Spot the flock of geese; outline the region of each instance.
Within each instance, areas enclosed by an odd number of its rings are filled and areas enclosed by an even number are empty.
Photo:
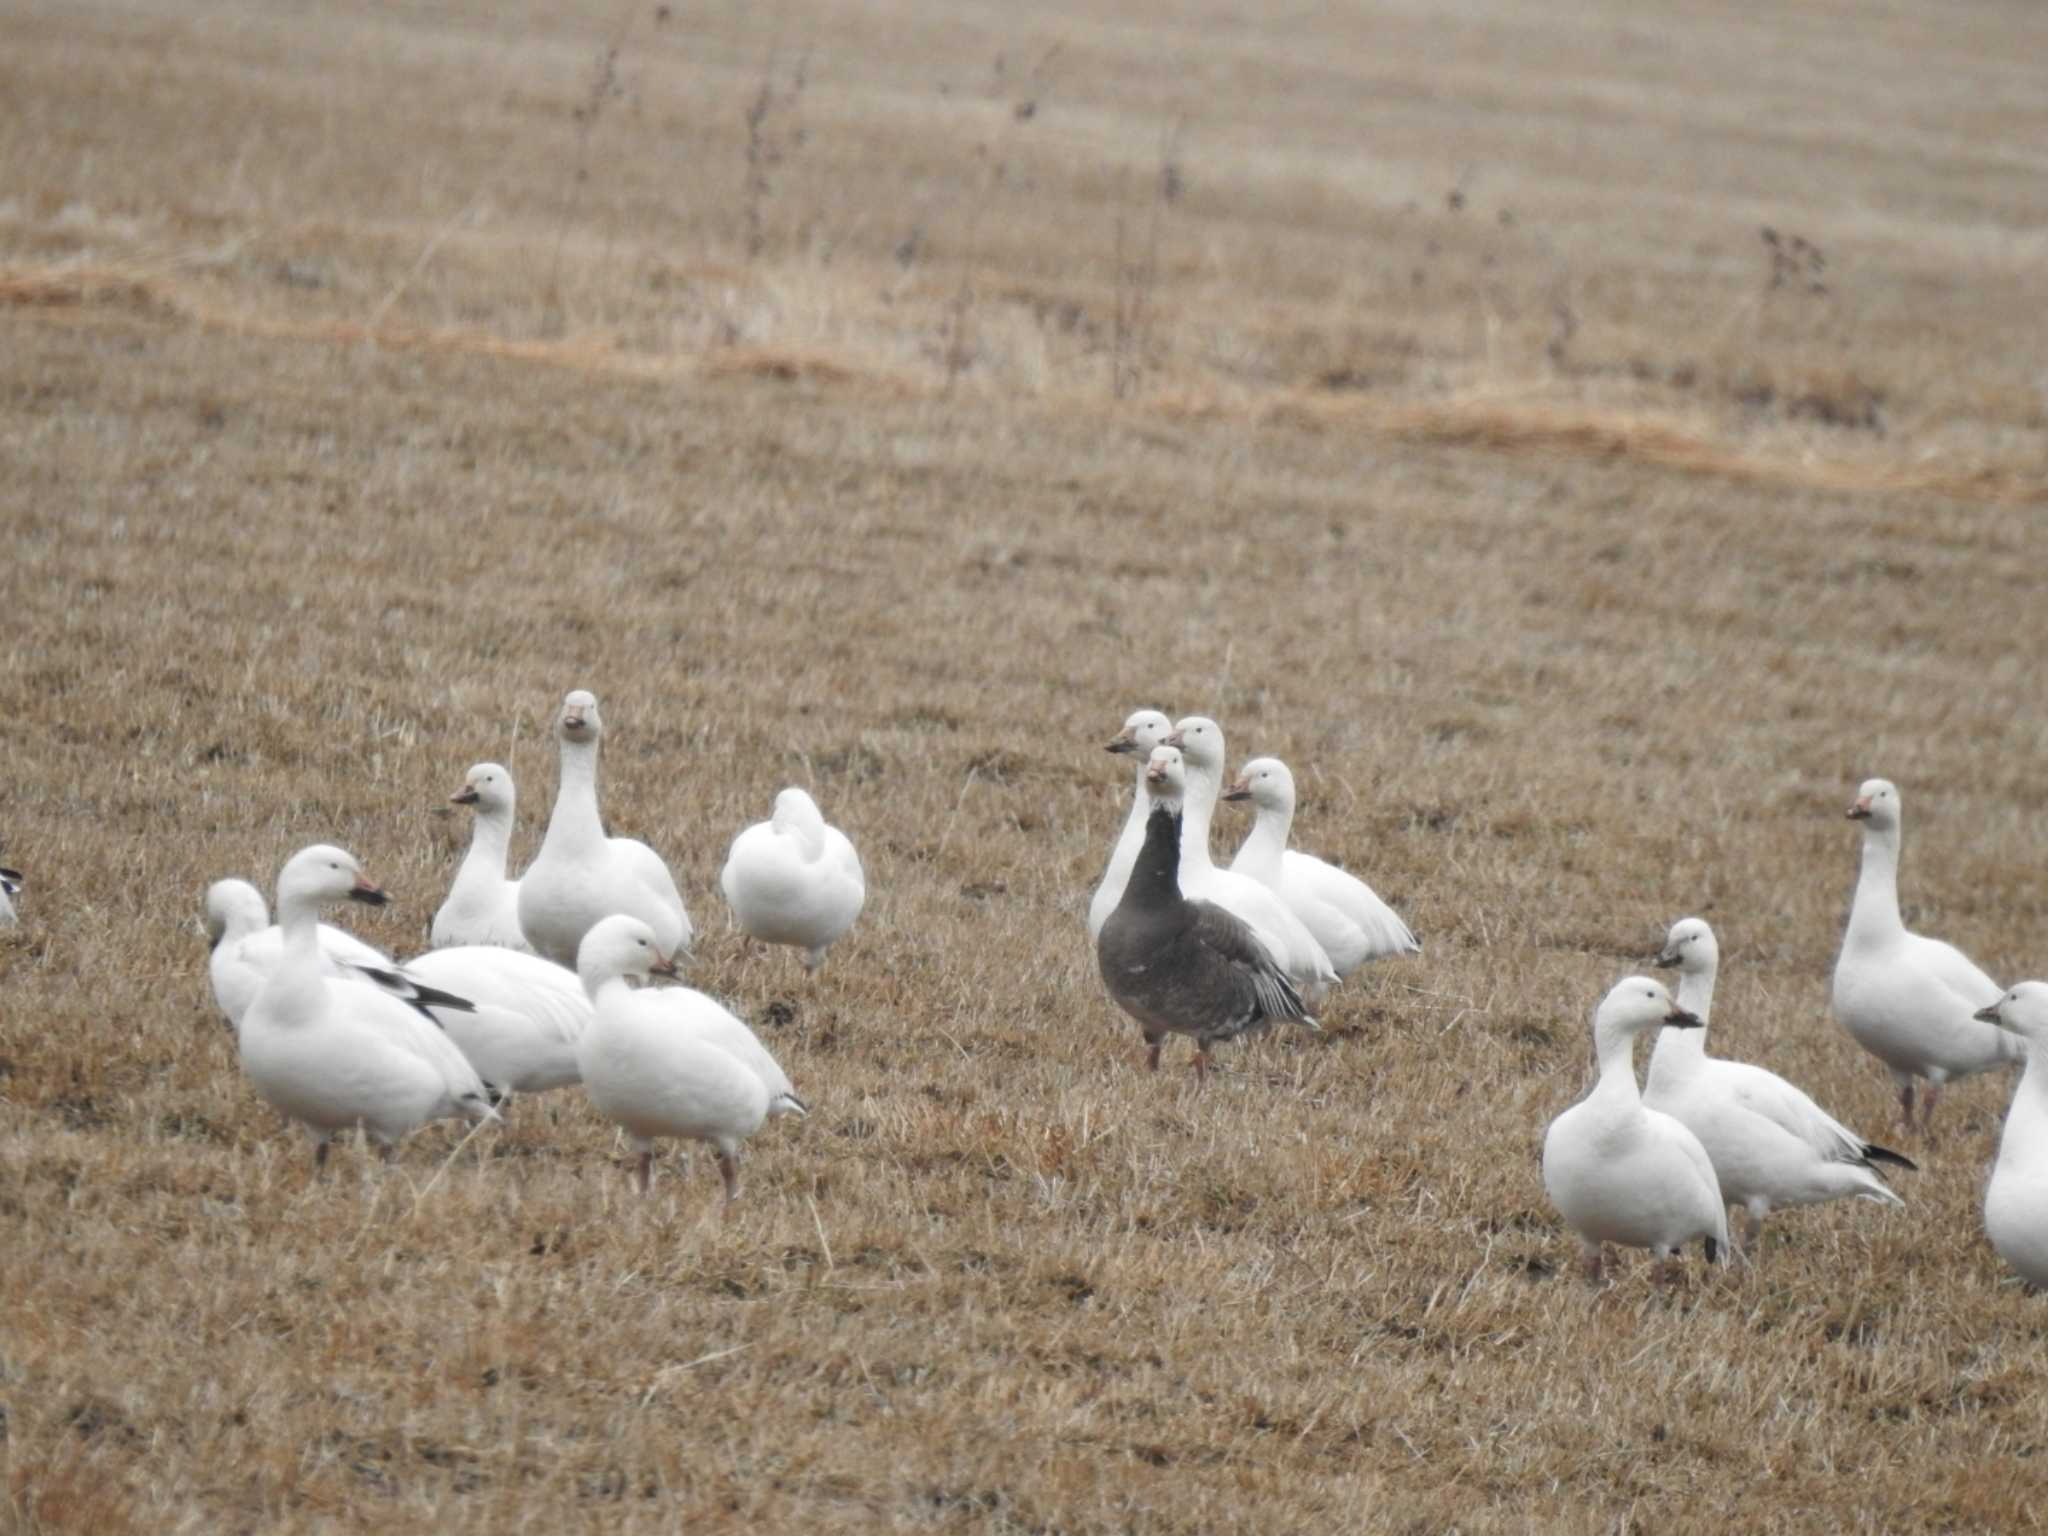
[[[1293,777],[1277,759],[1254,759],[1222,793],[1223,735],[1214,720],[1133,713],[1109,749],[1143,756],[1132,811],[1089,912],[1108,992],[1139,1026],[1154,1070],[1169,1032],[1194,1037],[1197,1083],[1207,1079],[1211,1046],[1283,1021],[1318,1029],[1311,1010],[1337,981],[1370,959],[1419,949],[1407,926],[1357,878],[1287,846],[1294,807]],[[1702,1239],[1710,1261],[1753,1248],[1770,1211],[1852,1197],[1901,1206],[1879,1169],[1917,1164],[1849,1129],[1793,1084],[1761,1066],[1709,1056],[1705,1040],[1720,956],[1712,928],[1696,916],[1674,923],[1654,964],[1678,971],[1678,994],[1641,975],[1616,983],[1593,1013],[1596,1086],[1548,1126],[1541,1162],[1546,1193],[1580,1241],[1588,1278],[1602,1277],[1606,1244],[1650,1249],[1661,1281],[1684,1243]],[[1864,827],[1859,879],[1833,978],[1832,1009],[1849,1034],[1893,1074],[1906,1130],[1927,1133],[1944,1084],[2012,1062],[2028,1063],[2014,1096],[1984,1200],[1985,1228],[1996,1250],[2033,1285],[2048,1286],[2048,1069],[2034,1066],[2027,1042],[2048,1042],[2048,982],[2002,988],[1952,945],[1908,931],[1897,904],[1901,797],[1888,780],[1866,781],[1847,815]],[[1227,871],[1213,865],[1208,840],[1218,797],[1253,801],[1259,819]],[[1634,1040],[1657,1031],[1646,1086],[1635,1078]],[[1730,1243],[1729,1208],[1744,1213],[1740,1243]]]
[[[236,1033],[242,1071],[261,1098],[311,1134],[320,1166],[334,1137],[358,1126],[389,1155],[406,1134],[432,1120],[496,1121],[504,1099],[581,1083],[593,1103],[633,1140],[640,1189],[650,1189],[655,1141],[666,1138],[698,1139],[714,1147],[728,1205],[739,1193],[739,1146],[774,1115],[807,1113],[788,1076],[749,1027],[717,1001],[689,987],[648,988],[651,977],[672,977],[695,932],[676,882],[663,859],[643,842],[608,835],[599,809],[597,773],[602,724],[595,697],[581,689],[566,696],[553,724],[561,763],[557,796],[539,853],[518,880],[505,867],[516,800],[510,773],[496,763],[473,766],[453,800],[475,809],[472,843],[430,928],[430,950],[401,963],[319,919],[320,910],[349,900],[381,906],[387,898],[349,851],[323,844],[300,850],[279,872],[274,926],[258,889],[240,878],[214,882],[205,897],[213,994]],[[801,788],[780,792],[772,816],[734,838],[720,881],[737,925],[761,942],[797,947],[813,971],[856,920],[866,899],[863,871],[855,851]]]
[[[714,1148],[727,1206],[739,1195],[739,1148],[772,1117],[808,1113],[788,1076],[748,1026],[711,996],[651,980],[674,977],[695,933],[674,876],[653,848],[607,834],[597,798],[601,721],[595,697],[578,689],[555,714],[559,786],[540,852],[517,879],[506,868],[516,803],[511,775],[496,763],[473,766],[453,800],[474,810],[473,837],[421,954],[400,962],[319,918],[327,906],[386,901],[352,853],[323,843],[295,853],[276,878],[276,923],[254,884],[220,879],[205,893],[212,993],[236,1034],[242,1071],[261,1098],[311,1134],[319,1167],[334,1136],[358,1127],[389,1156],[401,1138],[433,1119],[495,1122],[506,1099],[577,1084],[634,1143],[638,1187],[649,1190],[657,1140],[696,1139]],[[1170,1034],[1192,1038],[1197,1088],[1207,1081],[1212,1047],[1284,1021],[1320,1034],[1312,1009],[1368,961],[1421,952],[1411,928],[1357,876],[1289,845],[1297,797],[1290,769],[1275,757],[1249,760],[1226,789],[1224,735],[1213,718],[1135,711],[1107,747],[1136,758],[1133,803],[1088,912],[1101,975],[1113,1001],[1138,1024],[1152,1070]],[[1599,1280],[1608,1243],[1651,1250],[1661,1280],[1686,1242],[1702,1239],[1710,1262],[1753,1247],[1770,1211],[1851,1197],[1900,1206],[1881,1169],[1917,1165],[1850,1129],[1777,1073],[1705,1050],[1720,951],[1708,923],[1689,917],[1674,924],[1654,964],[1678,972],[1677,993],[1642,975],[1616,983],[1593,1012],[1596,1085],[1548,1126],[1541,1157],[1544,1186]],[[2011,1063],[2023,1064],[1984,1198],[1984,1227],[1996,1251],[2031,1284],[2048,1287],[2048,982],[2003,988],[1953,946],[1906,929],[1897,897],[1902,808],[1896,786],[1870,779],[1847,813],[1863,827],[1860,872],[1831,987],[1835,1017],[1893,1075],[1907,1134],[1928,1132],[1945,1083]],[[737,925],[760,942],[797,948],[810,971],[851,928],[866,901],[861,860],[803,789],[779,793],[772,816],[735,836],[719,884]],[[1220,800],[1250,802],[1255,823],[1227,868],[1210,854],[1212,817]],[[23,875],[0,867],[0,928],[14,926]],[[1637,1083],[1633,1043],[1655,1032],[1646,1083]],[[1746,1219],[1731,1242],[1730,1208]]]

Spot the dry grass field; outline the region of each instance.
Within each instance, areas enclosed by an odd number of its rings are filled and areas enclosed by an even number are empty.
[[[1777,1066],[1869,1134],[1896,1139],[1888,1082],[1825,1012],[1858,841],[1842,810],[1865,775],[1903,786],[1907,913],[2008,978],[2048,973],[2047,731],[2030,569],[2048,489],[2048,15],[2032,4],[1383,5],[1273,15],[1207,0],[1038,4],[220,5],[27,3],[0,53],[0,848],[30,876],[21,929],[0,939],[0,1522],[16,1530],[2016,1530],[2048,1519],[2048,1317],[1982,1240],[1977,1208],[2009,1081],[1953,1091],[1899,1212],[1837,1206],[1774,1218],[1759,1263],[1655,1291],[1639,1254],[1595,1292],[1541,1193],[1541,1131],[1587,1085],[1589,1008],[1689,911],[1722,935],[1717,1049]],[[464,1147],[432,1127],[389,1169],[350,1146],[327,1176],[243,1081],[207,991],[200,891],[327,839],[358,853],[400,905],[342,920],[401,953],[419,945],[468,833],[445,799],[479,758],[513,766],[528,858],[554,791],[547,719],[570,686],[604,700],[608,816],[671,857],[704,935],[689,978],[755,1020],[814,1108],[751,1144],[748,1197],[721,1223],[709,1159],[666,1157],[648,1201],[577,1091],[527,1101]],[[1277,752],[1302,779],[1298,841],[1364,872],[1424,934],[1425,955],[1369,970],[1323,1010],[1333,1038],[1230,1046],[1198,1095],[1179,1041],[1157,1078],[1100,989],[1082,918],[1130,787],[1100,744],[1137,705],[1218,716],[1237,759]],[[789,781],[808,785],[867,858],[869,910],[817,979],[728,932],[715,878],[727,840]]]

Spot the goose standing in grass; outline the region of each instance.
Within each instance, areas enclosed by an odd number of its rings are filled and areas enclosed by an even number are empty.
[[[25,879],[20,871],[10,867],[0,867],[0,929],[16,926],[18,919],[13,900],[24,889]]]
[[[1984,1227],[1993,1247],[2031,1286],[2048,1289],[2048,982],[2020,982],[1997,1001],[1974,1014],[1978,1021],[2001,1026],[2023,1042],[2027,1063],[2015,1090],[2002,1130],[1995,1163],[1984,1196]]]
[[[240,1030],[241,1067],[259,1094],[283,1115],[304,1125],[315,1139],[315,1166],[324,1165],[331,1137],[359,1124],[389,1155],[399,1138],[435,1118],[494,1119],[484,1084],[456,1046],[430,1021],[378,988],[332,976],[320,946],[318,908],[347,899],[381,906],[387,899],[350,853],[320,844],[295,854],[279,875],[277,894],[283,952],[245,1013]]]
[[[1553,1120],[1545,1138],[1542,1163],[1545,1192],[1580,1240],[1588,1279],[1601,1278],[1604,1243],[1651,1249],[1656,1257],[1655,1280],[1668,1279],[1670,1258],[1691,1238],[1704,1238],[1710,1262],[1723,1255],[1729,1243],[1725,1203],[1708,1153],[1695,1134],[1675,1118],[1644,1106],[1634,1073],[1631,1048],[1637,1035],[1662,1027],[1699,1028],[1702,1021],[1677,1005],[1661,982],[1632,976],[1613,987],[1595,1010],[1593,1029],[1599,1077],[1589,1094]]]
[[[594,1006],[594,1018],[578,1046],[583,1081],[595,1107],[627,1131],[638,1154],[635,1176],[643,1195],[651,1189],[654,1141],[669,1137],[703,1140],[714,1146],[728,1208],[739,1195],[738,1148],[778,1109],[802,1115],[804,1106],[789,1091],[773,1092],[760,1070],[685,1021],[668,992],[629,986],[655,975],[674,976],[673,960],[660,949],[652,929],[637,918],[622,915],[605,918],[583,939],[578,972]]]
[[[839,829],[826,823],[813,798],[801,788],[789,787],[777,794],[772,820],[749,826],[735,837],[720,876],[721,889],[742,930],[764,943],[801,947],[806,971],[817,971],[828,948],[849,930],[864,906],[865,889],[862,865],[851,843]]]
[[[1763,1067],[1708,1056],[1705,1048],[1719,957],[1712,927],[1697,917],[1674,923],[1655,965],[1679,969],[1677,1007],[1700,1020],[1700,1029],[1662,1030],[1654,1046],[1643,1097],[1646,1105],[1678,1119],[1696,1135],[1710,1156],[1724,1201],[1746,1212],[1745,1246],[1754,1244],[1771,1209],[1855,1196],[1883,1204],[1904,1205],[1872,1166],[1879,1161],[1913,1169],[1911,1160],[1867,1141],[1825,1113],[1807,1094]]]
[[[1407,924],[1363,881],[1321,859],[1288,847],[1296,800],[1294,779],[1285,762],[1267,756],[1249,761],[1223,798],[1228,801],[1251,801],[1257,818],[1229,868],[1259,881],[1280,896],[1326,952],[1338,977],[1346,976],[1370,960],[1391,955],[1419,953],[1421,947]]]
[[[494,945],[531,952],[518,919],[519,880],[507,878],[507,857],[515,819],[516,793],[509,771],[495,763],[479,763],[468,770],[463,788],[451,797],[451,803],[474,807],[472,840],[445,900],[432,919],[429,942],[436,948],[459,945]]]
[[[1142,844],[1119,903],[1104,924],[1097,941],[1098,965],[1111,996],[1140,1026],[1147,1049],[1147,1068],[1157,1070],[1165,1035],[1179,1032],[1194,1037],[1196,1081],[1205,1083],[1212,1044],[1265,1028],[1274,1019],[1292,1020],[1318,1030],[1293,984],[1248,924],[1219,904],[1183,896],[1180,884],[1185,770],[1181,752],[1163,745],[1154,750],[1146,770],[1151,805]]]
[[[490,945],[468,945],[431,950],[403,963],[400,974],[469,1001],[468,1010],[434,1006],[431,1012],[488,1085],[507,1093],[539,1093],[581,1081],[576,1048],[594,1013],[577,974],[531,953]]]
[[[1087,925],[1091,941],[1099,938],[1103,925],[1119,903],[1143,842],[1152,801],[1145,785],[1152,752],[1173,730],[1172,722],[1160,710],[1140,709],[1128,716],[1118,734],[1107,743],[1109,753],[1134,755],[1136,785],[1132,805],[1101,881],[1091,899]]]
[[[211,948],[209,975],[217,1005],[239,1035],[245,1014],[285,951],[282,929],[271,923],[267,904],[257,887],[242,879],[222,879],[210,885],[205,895],[204,915]],[[327,975],[340,979],[355,979],[355,967],[389,968],[394,964],[388,955],[341,928],[322,922],[316,924],[317,946]]]
[[[1929,1133],[1936,1100],[1946,1082],[2025,1059],[2020,1038],[1979,1021],[1977,1012],[2002,997],[2002,988],[1953,945],[1907,931],[1900,914],[1897,884],[1901,836],[1901,798],[1895,785],[1874,778],[1862,784],[1847,816],[1864,824],[1859,875],[1832,983],[1832,1005],[1837,1018],[1860,1045],[1884,1064],[1897,1084],[1904,1126],[1911,1131],[1916,1079],[1926,1079],[1920,1130]]]
[[[1224,739],[1219,725],[1207,717],[1190,716],[1179,721],[1164,743],[1183,753],[1186,785],[1179,880],[1185,895],[1224,906],[1254,927],[1309,1006],[1318,1003],[1339,980],[1327,954],[1305,925],[1276,893],[1248,875],[1214,866],[1208,839],[1224,776]]]
[[[556,799],[540,851],[520,881],[518,926],[536,952],[564,966],[576,968],[581,937],[602,918],[617,913],[634,915],[651,926],[663,954],[673,955],[689,946],[693,931],[676,883],[662,859],[643,842],[607,836],[599,810],[597,773],[602,724],[594,695],[578,689],[566,695],[554,728],[560,747],[560,780]]]

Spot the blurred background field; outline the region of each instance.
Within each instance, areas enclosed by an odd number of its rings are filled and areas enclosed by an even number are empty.
[[[2011,1529],[2042,1516],[2043,1316],[1982,1241],[1976,1207],[2008,1085],[1957,1089],[1898,1213],[1837,1206],[1774,1220],[1759,1265],[1653,1294],[1639,1260],[1602,1293],[1580,1284],[1537,1175],[1543,1125],[1586,1086],[1590,1005],[1690,911],[1714,922],[1726,957],[1715,1048],[1774,1065],[1879,1140],[1894,1132],[1887,1080],[1825,1014],[1858,839],[1841,812],[1866,775],[1902,785],[1907,913],[2007,979],[2048,973],[2033,536],[2048,489],[2048,19],[2031,6],[1362,6],[1283,17],[1225,5],[768,7],[29,5],[0,51],[0,595],[0,850],[29,874],[22,930],[0,940],[0,1383],[9,1522],[20,1530],[647,1529]],[[604,700],[607,814],[669,855],[705,937],[689,976],[756,1022],[815,1110],[752,1144],[747,1201],[721,1225],[708,1159],[665,1160],[651,1202],[632,1199],[610,1135],[573,1091],[523,1103],[434,1180],[454,1137],[424,1131],[392,1171],[350,1152],[328,1180],[243,1082],[207,995],[199,893],[320,839],[345,842],[401,902],[359,932],[416,947],[468,833],[445,799],[479,758],[513,767],[529,857],[554,790],[545,722],[571,686]],[[1081,921],[1130,784],[1100,746],[1137,705],[1217,716],[1233,757],[1283,755],[1302,783],[1298,841],[1363,873],[1423,934],[1423,957],[1372,969],[1324,1010],[1334,1038],[1228,1049],[1207,1092],[1140,1072],[1137,1033],[1104,999]],[[728,839],[802,782],[867,859],[870,907],[816,981],[727,932],[715,876]]]

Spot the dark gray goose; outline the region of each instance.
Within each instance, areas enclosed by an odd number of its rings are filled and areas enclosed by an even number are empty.
[[[1157,1070],[1166,1034],[1189,1034],[1196,1042],[1195,1069],[1199,1083],[1206,1080],[1211,1045],[1262,1029],[1273,1020],[1294,1020],[1318,1030],[1295,988],[1248,924],[1219,905],[1183,897],[1178,883],[1184,770],[1178,749],[1157,747],[1147,770],[1147,787],[1154,799],[1142,844],[1122,897],[1098,936],[1098,963],[1105,983],[1117,1004],[1139,1024],[1147,1046],[1147,1068]]]

